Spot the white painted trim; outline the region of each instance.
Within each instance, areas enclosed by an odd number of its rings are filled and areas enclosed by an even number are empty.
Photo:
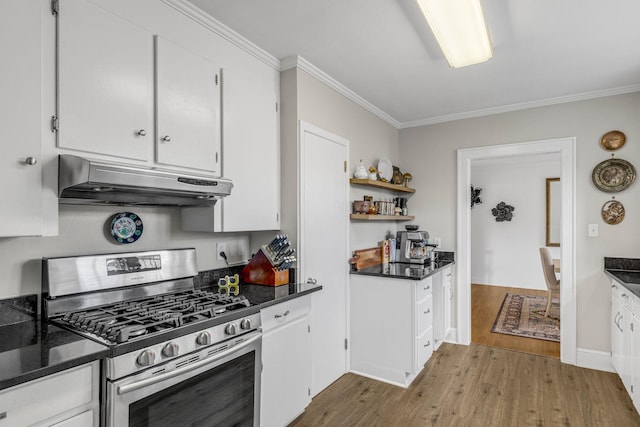
[[[453,121],[462,119],[479,117],[496,114],[534,108],[567,103],[623,94],[636,92],[640,92],[640,84],[603,90],[587,92],[577,94],[537,100],[528,102],[512,104],[446,115],[408,122],[404,122],[400,124],[400,129],[422,126]]]
[[[160,0],[164,3],[182,13],[186,16],[215,33],[236,46],[242,49],[276,70],[280,71],[280,61],[272,55],[242,36],[187,0]]]
[[[593,369],[608,372],[616,372],[612,364],[611,358],[611,354],[607,352],[598,351],[581,348],[577,348],[577,366],[585,368]]]
[[[281,61],[280,70],[283,71],[296,67],[308,73],[337,92],[359,105],[368,111],[396,128],[400,128],[400,123],[389,115],[366,100],[312,64],[308,61],[298,55],[286,58]]]
[[[576,365],[577,351],[577,308],[575,276],[575,250],[576,160],[575,151],[576,139],[572,137],[560,139],[509,144],[458,150],[457,155],[457,284],[457,319],[458,343],[468,345],[471,341],[471,329],[470,260],[471,256],[470,237],[470,194],[468,190],[471,184],[471,160],[546,153],[561,153],[562,211],[561,266],[562,275],[561,296],[561,362]]]

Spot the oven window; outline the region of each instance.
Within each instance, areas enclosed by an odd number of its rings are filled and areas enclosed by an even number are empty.
[[[187,380],[133,403],[129,407],[129,426],[217,426],[253,426],[254,412],[254,396],[256,355],[253,351]]]

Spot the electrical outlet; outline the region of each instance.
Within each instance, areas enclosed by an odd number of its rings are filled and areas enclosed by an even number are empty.
[[[441,246],[441,238],[437,237],[435,238],[434,238],[432,243],[438,248]]]
[[[225,259],[221,256],[221,252],[223,252],[226,254],[227,249],[226,244],[226,242],[220,242],[216,244],[216,258],[217,260],[221,260]]]

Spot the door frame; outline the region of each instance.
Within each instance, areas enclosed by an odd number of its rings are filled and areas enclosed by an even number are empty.
[[[304,133],[310,133],[331,141],[344,147],[346,165],[349,165],[350,140],[299,119],[299,130],[298,139],[299,143],[298,158],[298,214],[297,229],[298,259],[305,260],[305,236],[303,232],[306,222],[304,211],[306,202],[304,173],[307,168],[320,167],[316,165],[306,165],[305,160],[306,149],[304,141]],[[349,308],[350,304],[349,281],[349,265],[345,257],[344,268],[344,283],[345,319],[344,332],[346,339],[350,342],[350,325]],[[350,226],[348,213],[350,194],[346,168],[345,169],[344,189],[345,199],[344,226],[345,246],[345,254],[349,255],[350,241]],[[305,282],[307,278],[304,262],[298,264],[297,278],[298,282]],[[344,373],[348,372],[350,365],[350,351],[345,350]],[[311,397],[322,391],[314,389],[318,386],[311,381]],[[310,317],[313,318],[313,310]]]
[[[575,274],[576,178],[576,137],[563,138],[465,149],[458,149],[457,155],[457,285],[458,294],[457,303],[457,343],[469,345],[471,341],[471,245],[470,205],[471,163],[474,160],[532,154],[559,153],[561,158],[562,212],[561,255],[561,305],[560,309],[562,321],[560,351],[560,360],[564,363],[577,365],[577,310]]]

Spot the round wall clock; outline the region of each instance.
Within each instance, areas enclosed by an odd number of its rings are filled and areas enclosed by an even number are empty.
[[[112,219],[110,227],[112,237],[118,242],[122,244],[127,244],[135,242],[141,237],[143,230],[143,224],[141,219],[137,214],[129,212],[122,212],[116,214]]]

